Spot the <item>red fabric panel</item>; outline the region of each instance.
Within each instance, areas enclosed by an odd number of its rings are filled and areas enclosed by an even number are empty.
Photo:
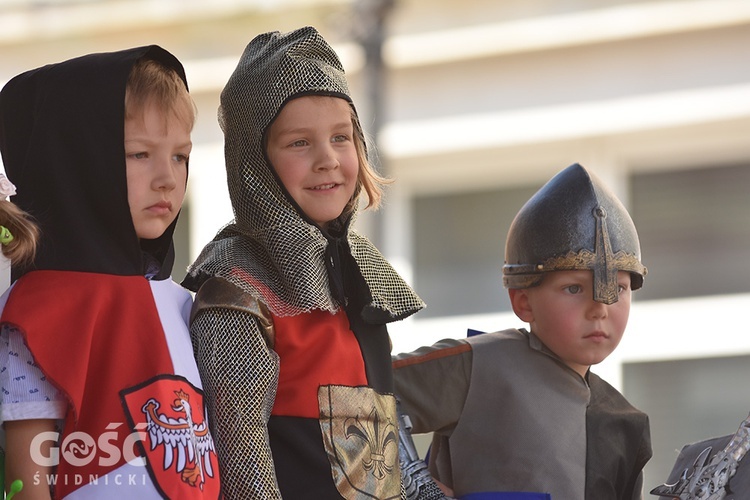
[[[275,337],[275,350],[281,358],[278,390],[272,414],[278,416],[295,416],[313,418],[319,418],[317,394],[320,385],[368,386],[364,363],[360,348],[354,334],[350,329],[348,319],[344,311],[340,310],[335,314],[326,311],[316,310],[308,313],[287,317],[274,317]]]
[[[157,374],[174,373],[164,333],[148,281],[142,276],[119,276],[67,271],[34,271],[21,277],[10,294],[0,320],[16,325],[25,336],[27,344],[37,363],[50,380],[65,393],[71,405],[66,420],[64,437],[74,431],[85,431],[96,441],[107,429],[107,425],[127,422],[118,391],[141,383]],[[57,494],[61,497],[77,488],[74,480],[64,481],[64,474],[83,475],[85,485],[90,475],[102,475],[124,464],[123,457],[115,464],[102,466],[97,456],[86,465],[72,466],[63,459],[66,449],[61,449]],[[117,427],[117,440],[111,441],[120,451],[130,430],[123,425]]]

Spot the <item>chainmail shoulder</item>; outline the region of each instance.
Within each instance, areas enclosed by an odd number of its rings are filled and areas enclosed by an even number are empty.
[[[261,300],[275,316],[292,316],[318,308],[335,312],[337,307],[327,287],[326,269],[322,264],[324,250],[327,243],[323,237],[317,238],[311,225],[301,223],[296,227],[287,225],[270,229],[252,237],[238,232],[234,226],[228,226],[211,242],[206,246],[190,268],[183,284],[196,292],[204,282],[213,277],[221,277],[246,293]]]
[[[267,345],[257,316],[237,309],[217,307],[200,308],[194,316],[190,329],[193,346],[205,394],[210,423],[220,467],[224,497],[233,499],[268,500],[281,499],[276,479],[267,428],[278,386],[279,356]]]
[[[372,323],[384,323],[405,318],[425,307],[424,303],[370,241],[362,235],[354,231],[350,231],[348,237],[351,252],[359,267],[372,295],[372,302],[364,313],[364,319]]]
[[[326,240],[316,228],[305,223],[298,229],[268,231],[263,242],[235,232],[233,236],[223,236],[234,231],[231,227],[226,228],[216,239],[207,245],[191,267],[183,285],[196,292],[209,278],[220,277],[259,300],[276,316],[291,316],[318,309],[336,312],[339,306],[331,295],[323,262]],[[355,231],[349,231],[348,238],[351,251],[371,292],[372,302],[364,312],[365,320],[374,323],[386,323],[404,318],[423,308],[424,303],[369,240]],[[285,248],[285,252],[269,252],[268,248]]]

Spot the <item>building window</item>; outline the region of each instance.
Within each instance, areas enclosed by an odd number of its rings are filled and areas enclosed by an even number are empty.
[[[414,228],[414,257],[415,268],[414,285],[416,290],[428,305],[419,318],[511,311],[507,294],[502,285],[502,269],[506,234],[516,213],[541,185],[531,187],[453,194],[447,194],[417,197],[413,200]]]
[[[631,363],[623,363],[623,393],[634,406],[649,415],[651,430],[653,457],[646,467],[644,475],[645,492],[666,481],[681,448],[685,445],[713,437],[733,434],[748,415],[750,396],[750,386],[746,383],[750,378],[750,356],[731,356],[726,357]]]
[[[637,292],[639,300],[671,298],[750,292],[750,186],[750,165],[739,165],[660,172],[638,173],[632,177],[631,213],[638,229],[642,250],[643,263],[650,269],[643,289]]]

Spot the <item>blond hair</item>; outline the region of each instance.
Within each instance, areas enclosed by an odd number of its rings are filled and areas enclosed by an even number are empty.
[[[11,233],[13,237],[12,241],[2,245],[2,252],[4,256],[11,260],[13,267],[25,267],[32,263],[35,257],[40,234],[40,230],[30,215],[10,201],[0,200],[0,225],[6,228]]]
[[[193,128],[197,113],[197,108],[189,93],[185,83],[175,70],[153,59],[141,58],[136,62],[131,70],[126,87],[125,98],[125,119],[133,119],[140,115],[148,104],[155,104],[162,112],[166,121],[170,116],[176,118],[190,130]]]
[[[393,180],[382,176],[377,173],[370,162],[367,153],[365,138],[364,134],[355,111],[352,107],[352,121],[354,129],[354,142],[359,165],[358,180],[357,187],[351,201],[344,209],[344,214],[347,216],[353,212],[358,201],[360,192],[364,189],[368,199],[365,209],[370,209],[377,210],[382,200],[384,187],[393,182]]]

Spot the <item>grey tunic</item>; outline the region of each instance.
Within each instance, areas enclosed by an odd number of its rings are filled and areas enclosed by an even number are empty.
[[[591,373],[585,379],[565,365],[532,334],[513,329],[459,340],[446,340],[394,358],[396,392],[411,417],[415,433],[435,432],[428,465],[434,476],[454,489],[456,496],[485,491],[521,491],[550,493],[552,498],[565,500],[622,498],[628,499],[641,497],[640,472],[651,454],[647,416],[636,410],[613,388]],[[591,435],[602,429],[615,436]]]

